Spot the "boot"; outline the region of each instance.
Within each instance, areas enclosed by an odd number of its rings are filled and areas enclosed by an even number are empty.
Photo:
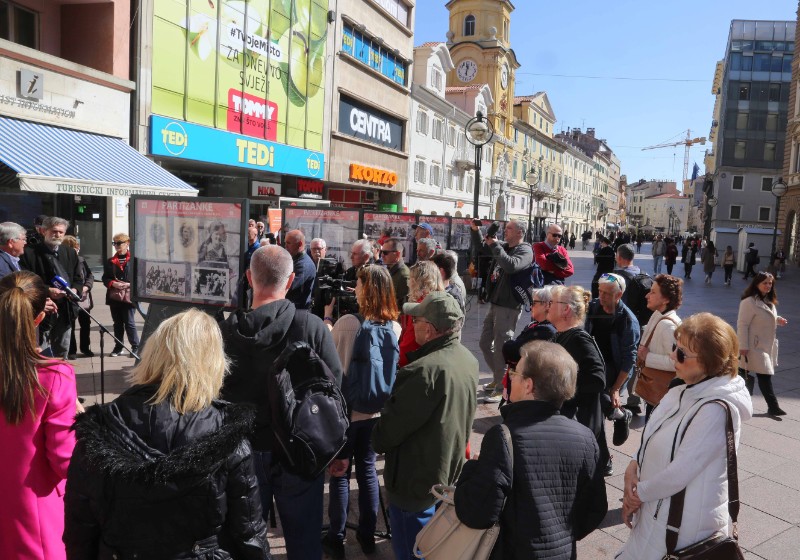
[[[745,379],[746,387],[748,391],[751,396],[753,395],[755,383],[755,379],[754,377],[749,375],[750,374],[745,374]]]

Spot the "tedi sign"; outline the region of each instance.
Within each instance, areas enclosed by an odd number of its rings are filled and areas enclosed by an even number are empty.
[[[348,135],[382,146],[400,151],[402,150],[403,126],[400,120],[388,115],[345,96],[341,96],[340,101],[339,124],[339,132]]]

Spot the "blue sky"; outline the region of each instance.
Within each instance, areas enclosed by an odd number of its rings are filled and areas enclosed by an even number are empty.
[[[681,181],[683,171],[684,146],[641,151],[641,147],[677,141],[691,128],[692,137],[709,136],[714,100],[711,87],[716,62],[724,57],[730,23],[732,19],[795,20],[798,4],[796,0],[671,0],[664,2],[649,0],[614,0],[602,3],[589,0],[563,0],[559,2],[512,0],[511,43],[521,67],[517,72],[515,94],[522,95],[542,90],[546,91],[557,118],[556,131],[570,127],[594,127],[599,137],[606,139],[622,162],[622,171],[631,183],[641,178]],[[427,41],[446,41],[449,20],[444,0],[416,0],[415,46]],[[703,154],[711,145],[691,147],[689,169],[696,161],[703,171]],[[661,78],[693,81],[646,81],[611,79],[610,78]],[[605,77],[598,79],[556,77],[555,74]]]

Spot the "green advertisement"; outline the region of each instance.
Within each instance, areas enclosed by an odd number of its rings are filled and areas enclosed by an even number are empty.
[[[324,76],[326,49],[328,0],[154,0],[152,113],[310,150],[322,151],[324,103]]]

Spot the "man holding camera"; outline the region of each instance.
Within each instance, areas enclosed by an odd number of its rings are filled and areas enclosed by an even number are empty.
[[[574,268],[569,256],[566,248],[560,244],[563,236],[561,227],[555,224],[548,226],[546,237],[544,241],[538,242],[533,245],[533,250],[536,262],[542,270],[545,284],[564,284],[564,280],[574,274]]]
[[[498,243],[496,239],[498,228],[493,224],[488,229],[483,244],[491,249],[493,258],[490,268],[488,299],[490,307],[484,322],[479,344],[485,360],[493,375],[493,381],[484,387],[489,394],[485,402],[499,402],[502,395],[502,379],[505,369],[505,360],[502,353],[504,343],[512,339],[521,313],[521,305],[514,296],[510,283],[510,276],[531,267],[533,259],[533,252],[530,244],[523,241],[527,229],[521,221],[509,221],[505,229],[505,243]],[[473,231],[473,240],[477,234]]]

